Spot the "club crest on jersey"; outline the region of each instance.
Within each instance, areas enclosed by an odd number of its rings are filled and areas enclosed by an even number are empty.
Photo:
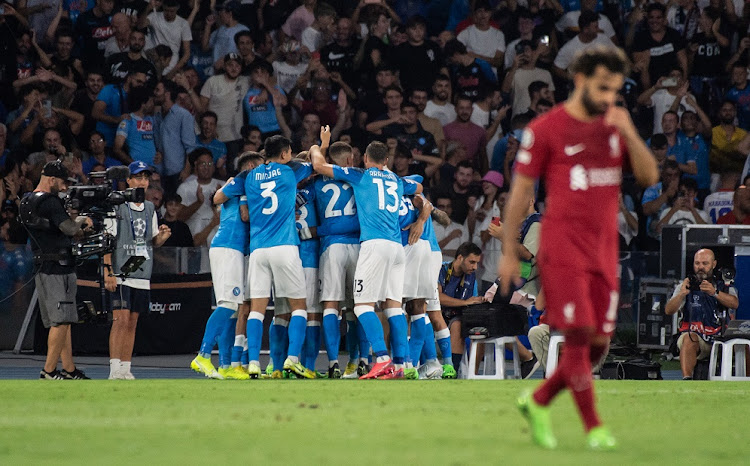
[[[534,134],[532,130],[528,128],[527,128],[523,130],[521,144],[522,149],[527,149],[531,148],[534,142]]]
[[[232,291],[233,295],[235,296],[239,296],[241,291],[239,287],[234,287]]]
[[[609,139],[610,153],[610,157],[614,158],[618,158],[621,156],[621,152],[619,136],[614,132]]]
[[[570,174],[570,187],[571,191],[585,191],[592,187],[596,187],[619,186],[621,181],[622,172],[621,167],[593,168],[588,170],[582,165],[578,164],[571,167]]]

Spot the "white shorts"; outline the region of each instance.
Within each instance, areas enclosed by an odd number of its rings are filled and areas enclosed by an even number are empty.
[[[249,271],[249,255],[245,255],[243,260],[244,272],[245,281],[244,286],[244,296],[246,301],[249,301],[250,295],[251,277]]]
[[[415,299],[429,299],[433,298],[436,282],[433,278],[433,271],[431,267],[431,254],[430,245],[428,241],[421,239],[412,245],[408,245],[404,247],[407,270],[404,277],[404,288],[403,293],[405,301]]]
[[[273,283],[275,295],[295,299],[306,299],[305,279],[298,247],[288,245],[257,249],[250,254],[248,275],[253,277],[250,286],[250,298],[269,298],[271,294],[271,288]]]
[[[318,279],[319,270],[315,268],[304,268],[305,283],[306,289],[306,311],[309,313],[322,313],[319,297],[319,287],[320,285]]]
[[[354,277],[353,296],[355,303],[368,303],[384,301],[388,299],[401,302],[403,295],[403,285],[405,270],[405,259],[403,246],[399,243],[382,239],[366,240],[362,243]]]
[[[352,287],[360,250],[360,244],[332,244],[321,254],[320,261],[320,301],[325,302],[329,301],[342,302],[352,299]]]
[[[230,248],[216,247],[209,248],[209,258],[214,291],[217,304],[226,303],[234,303],[241,304],[244,300],[244,279],[245,275],[244,254],[241,252]]]
[[[433,297],[427,300],[426,309],[428,311],[441,311],[441,307],[439,299],[439,295],[438,280],[440,275],[440,271],[443,263],[443,257],[441,251],[431,251],[430,268],[432,275],[432,281],[434,286]]]

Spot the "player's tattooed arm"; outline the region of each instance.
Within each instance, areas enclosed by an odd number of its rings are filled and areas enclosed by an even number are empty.
[[[443,211],[437,208],[434,208],[431,214],[433,219],[434,220],[444,227],[449,226],[451,221],[449,216]]]

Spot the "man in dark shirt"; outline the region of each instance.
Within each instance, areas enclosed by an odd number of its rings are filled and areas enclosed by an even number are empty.
[[[479,90],[483,88],[487,88],[497,84],[497,79],[489,63],[481,59],[472,57],[467,51],[466,46],[455,39],[447,43],[444,49],[446,60],[451,66],[451,75],[453,79],[453,89],[456,95],[461,94],[467,96],[473,101],[479,100]]]
[[[183,206],[180,194],[171,194],[166,196],[164,201],[165,209],[164,217],[158,223],[167,225],[171,231],[171,235],[162,246],[164,247],[194,247],[194,241],[189,228],[185,222],[179,220],[180,212]]]
[[[129,41],[129,51],[117,53],[110,56],[107,60],[105,66],[109,76],[107,82],[113,84],[122,84],[129,73],[141,72],[147,75],[147,84],[155,85],[157,76],[156,70],[154,66],[148,59],[143,56],[142,51],[145,45],[145,36],[143,32],[138,30],[134,30],[130,32]]]
[[[422,17],[417,15],[411,17],[406,28],[408,40],[396,48],[394,52],[394,61],[399,70],[400,83],[407,91],[416,87],[429,88],[439,73],[442,65],[442,59],[439,46],[430,40],[425,40],[426,28],[426,20]]]
[[[104,85],[103,75],[101,71],[97,69],[91,69],[87,74],[84,83],[84,88],[77,90],[70,106],[72,110],[84,115],[84,124],[82,129],[77,137],[78,147],[88,147],[88,138],[92,131],[96,130],[96,121],[91,114],[93,107],[99,93]]]
[[[44,327],[49,328],[47,356],[44,367],[40,374],[40,379],[47,380],[76,379],[86,379],[85,374],[76,368],[73,360],[70,333],[70,324],[78,321],[76,302],[76,283],[75,264],[71,248],[71,238],[81,232],[83,228],[90,228],[93,224],[90,218],[80,216],[73,220],[66,211],[57,193],[67,190],[68,171],[59,160],[45,164],[41,179],[34,192],[27,195],[21,203],[22,218],[30,232],[32,249],[39,271],[35,279],[39,299],[40,313]],[[57,371],[57,362],[62,359],[62,371]]]
[[[471,189],[471,185],[474,174],[474,169],[472,163],[467,160],[463,160],[456,167],[453,182],[447,186],[443,186],[439,191],[440,195],[448,197],[452,199],[453,207],[451,218],[456,223],[463,224],[469,214],[470,209],[468,203],[469,197],[478,197],[477,193]]]
[[[336,27],[335,40],[330,44],[323,47],[320,52],[321,62],[329,73],[338,72],[341,76],[345,83],[355,90],[358,86],[357,76],[354,70],[354,59],[359,49],[360,42],[354,36],[354,31],[351,19],[342,16],[337,22]]]
[[[111,17],[114,7],[114,0],[97,0],[94,8],[83,13],[78,17],[75,28],[75,34],[79,42],[81,53],[81,58],[84,65],[84,69],[94,66],[100,66],[104,64],[104,49],[106,40],[114,34],[113,30],[111,26]]]
[[[649,88],[655,84],[660,77],[668,75],[671,69],[678,67],[683,71],[683,78],[687,80],[688,72],[688,64],[684,41],[677,31],[667,26],[665,5],[658,3],[653,3],[647,6],[647,20],[648,28],[641,31],[635,35],[632,49],[633,53],[634,71],[641,71],[641,83],[644,88]]]

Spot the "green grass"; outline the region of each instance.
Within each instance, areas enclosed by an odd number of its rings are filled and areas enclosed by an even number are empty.
[[[0,464],[76,463],[95,464],[347,464],[606,464],[738,464],[746,462],[746,422],[750,414],[747,402],[750,384],[711,382],[598,381],[596,385],[602,417],[621,443],[618,452],[608,453],[586,452],[581,425],[567,393],[554,402],[553,420],[560,445],[555,452],[543,451],[531,445],[527,427],[515,408],[515,398],[522,388],[535,386],[538,381],[283,381],[139,380],[74,382],[0,381]]]

